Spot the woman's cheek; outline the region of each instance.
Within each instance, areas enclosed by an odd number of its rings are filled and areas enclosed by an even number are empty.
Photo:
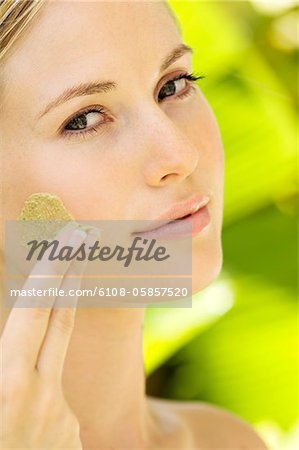
[[[129,197],[129,183],[130,177],[126,171],[127,165],[121,164],[115,161],[111,150],[110,156],[101,149],[101,140],[94,139],[93,145],[89,140],[89,149],[87,144],[79,146],[78,144],[58,145],[44,145],[41,153],[36,147],[30,158],[31,172],[27,174],[30,192],[48,192],[59,196],[67,208],[77,220],[98,220],[121,219],[124,215],[124,209]]]

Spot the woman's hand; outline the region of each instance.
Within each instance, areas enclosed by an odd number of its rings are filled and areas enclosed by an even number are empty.
[[[65,357],[74,325],[77,297],[67,297],[69,307],[52,307],[58,305],[61,298],[49,297],[38,297],[33,307],[21,308],[22,298],[18,297],[6,323],[1,339],[1,368],[2,378],[0,394],[1,402],[2,429],[0,435],[1,448],[27,448],[34,449],[41,448],[56,449],[60,448],[77,449],[82,449],[79,423],[67,403],[62,390],[62,375]],[[70,262],[50,262],[47,258],[36,263],[30,275],[39,273],[61,275],[56,278],[44,278],[40,280],[28,277],[22,289],[46,289],[51,287],[68,290],[70,288],[78,289],[82,283],[80,278],[65,278],[65,274],[71,274],[82,275],[86,266],[86,262],[74,260]],[[96,237],[91,233],[87,234],[81,230],[77,229],[67,233],[64,229],[58,242],[69,245],[76,249],[86,240],[86,245],[92,245]]]

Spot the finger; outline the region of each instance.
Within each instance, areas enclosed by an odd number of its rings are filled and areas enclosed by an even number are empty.
[[[28,308],[13,307],[5,326],[1,340],[3,351],[3,364],[8,366],[21,364],[31,369],[35,368],[39,350],[46,332],[50,315],[51,309],[55,301],[55,296],[52,295],[47,298],[43,297],[38,297],[37,306]],[[76,249],[80,246],[87,234],[81,230],[77,229],[71,235],[68,244]],[[43,278],[38,280],[39,289],[47,289],[52,286],[59,287],[62,282],[62,278],[51,279]],[[32,286],[32,281],[28,280],[24,285],[28,287]],[[71,262],[63,267],[67,269]],[[19,298],[17,304],[22,304]],[[34,287],[38,287],[36,283]]]
[[[65,259],[62,261],[58,258],[54,259],[50,256],[54,248],[55,251],[54,241],[58,241],[57,247],[58,249],[66,245],[72,245],[67,241],[69,241],[73,232],[76,228],[76,225],[74,223],[70,223],[59,232],[56,238],[51,241],[48,241],[49,245],[45,246],[45,251],[43,251],[43,247],[39,247],[37,250],[40,252],[42,249],[41,256],[41,260],[37,260],[24,284],[23,289],[30,289],[37,286],[35,285],[37,277],[46,278],[56,277],[63,276],[70,264],[70,262]],[[15,306],[22,306],[22,298],[23,297],[19,298],[15,304]]]
[[[56,287],[62,283],[60,279],[70,264],[70,261],[50,260],[50,255],[53,247],[48,247],[44,253],[41,260],[36,262],[24,283],[21,289],[23,292],[32,290],[33,289],[46,289],[49,287]],[[51,307],[53,302],[55,301],[55,297],[48,296],[47,298],[24,296],[19,296],[14,304],[14,308],[45,306]],[[76,228],[75,224],[71,223],[62,229],[56,238],[61,246],[67,245],[72,233]]]
[[[40,351],[40,355],[38,359],[37,369],[40,374],[51,379],[61,383],[64,363],[75,321],[76,310],[78,299],[77,295],[57,298],[53,309],[51,315],[47,333]],[[67,273],[60,288],[68,295],[71,291],[74,295],[81,286],[82,278],[86,268],[87,259],[84,261],[78,261],[74,260],[69,268]],[[91,230],[88,234],[84,242],[87,248],[93,245],[99,236],[97,232]],[[76,277],[67,277],[73,275]]]

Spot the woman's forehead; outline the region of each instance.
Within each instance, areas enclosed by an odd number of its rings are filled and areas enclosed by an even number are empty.
[[[159,60],[180,42],[179,32],[168,10],[163,2],[114,2],[99,1],[83,2],[55,1],[46,4],[37,18],[18,44],[16,49],[8,59],[7,66],[14,69],[16,74],[20,68],[23,77],[27,70],[36,68],[39,75],[45,74],[68,66],[70,70],[86,70],[86,66],[93,64],[98,64],[104,72],[120,68],[124,72],[133,65],[141,70],[152,61]]]
[[[46,49],[54,49],[58,52],[66,47],[69,53],[74,54],[78,52],[82,53],[91,48],[101,48],[114,46],[116,50],[131,46],[137,50],[143,47],[146,51],[149,46],[152,51],[157,47],[157,42],[161,45],[173,35],[178,36],[179,34],[175,23],[164,3],[159,1],[147,2],[140,1],[136,2],[132,1],[125,2],[119,1],[108,2],[104,1],[77,2],[67,1],[46,2],[37,18],[31,25],[29,32],[24,34],[23,43],[31,47],[31,51],[40,49],[40,53],[44,54]],[[152,56],[149,51],[147,57]]]
[[[93,82],[97,77],[121,80],[137,72],[140,78],[157,77],[162,60],[181,43],[181,38],[175,23],[168,10],[163,2],[104,2],[100,1],[86,2],[76,2],[60,1],[58,2],[48,2],[38,18],[15,51],[8,60],[5,69],[10,85],[22,83],[22,89],[28,83],[28,94],[31,86],[37,92],[51,89],[51,95],[57,95],[64,85]],[[49,86],[50,81],[56,80],[53,85]]]

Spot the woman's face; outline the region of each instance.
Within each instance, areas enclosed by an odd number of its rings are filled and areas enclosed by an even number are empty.
[[[23,36],[5,62],[1,75],[4,86],[4,100],[1,111],[1,124],[3,173],[3,220],[16,219],[26,197],[35,192],[47,192],[58,195],[77,220],[144,220],[157,219],[169,206],[186,199],[196,192],[211,197],[208,206],[211,221],[207,228],[193,238],[193,292],[203,288],[217,275],[221,266],[221,234],[223,183],[223,151],[218,128],[213,114],[198,86],[186,80],[171,82],[177,76],[192,72],[190,51],[179,51],[167,67],[164,63],[169,55],[184,43],[164,2],[117,2],[113,1],[73,2],[47,2],[41,10],[41,14]]]

